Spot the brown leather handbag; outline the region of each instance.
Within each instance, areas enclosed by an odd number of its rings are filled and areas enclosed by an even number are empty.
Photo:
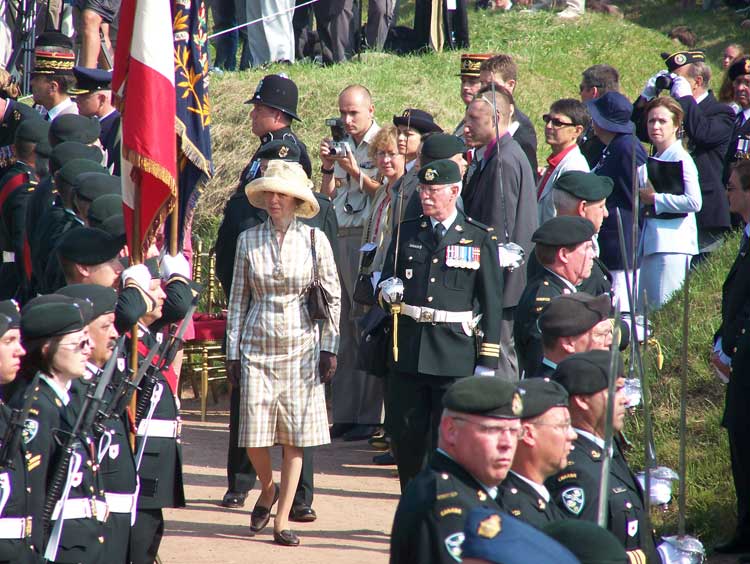
[[[318,275],[318,267],[315,243],[315,230],[313,227],[310,232],[313,265],[312,269],[313,275],[312,281],[306,290],[307,300],[307,306],[310,317],[312,321],[325,320],[330,319],[330,295],[325,288],[321,285]]]

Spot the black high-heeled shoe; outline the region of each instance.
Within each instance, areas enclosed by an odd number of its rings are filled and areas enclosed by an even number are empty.
[[[255,533],[259,532],[266,527],[270,520],[271,509],[278,501],[280,494],[280,488],[278,484],[274,484],[275,491],[273,500],[269,507],[266,507],[256,504],[251,514],[250,530]]]
[[[284,530],[280,531],[274,531],[273,535],[275,543],[284,546],[298,546],[300,543],[300,539],[293,531],[289,530]]]

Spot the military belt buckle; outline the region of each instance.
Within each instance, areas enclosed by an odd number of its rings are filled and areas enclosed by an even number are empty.
[[[89,498],[88,501],[90,506],[91,512],[91,516],[96,519],[97,517],[97,509],[95,500],[93,498]]]
[[[176,420],[176,433],[175,437],[180,439],[181,435],[181,432],[182,422],[179,416]]]
[[[32,536],[32,528],[33,530],[32,522],[32,518],[33,517],[29,516],[25,518],[25,525],[24,534],[25,538],[28,538]]]
[[[433,311],[431,310],[424,310],[424,309],[420,311],[420,313],[419,322],[424,323],[431,323],[433,320]]]

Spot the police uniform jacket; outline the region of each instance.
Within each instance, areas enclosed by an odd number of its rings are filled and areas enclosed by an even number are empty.
[[[577,290],[588,293],[593,296],[598,296],[602,294],[610,294],[612,287],[612,275],[600,258],[597,256],[593,258],[591,275],[576,286]],[[532,250],[527,260],[527,283],[536,277],[542,275],[547,272],[541,264],[536,256],[535,252]]]
[[[391,533],[390,564],[453,564],[459,560],[465,520],[472,508],[485,507],[497,510],[502,508],[500,501],[491,497],[483,486],[461,466],[446,455],[437,450],[430,461],[429,465],[410,481],[398,504]]]
[[[540,529],[549,523],[569,518],[551,499],[547,500],[536,490],[511,470],[499,489],[499,497],[504,510],[519,519],[535,527]]]
[[[16,297],[18,293],[18,287],[26,278],[24,263],[24,245],[26,225],[26,212],[27,204],[37,185],[37,178],[34,170],[28,164],[17,161],[0,180],[0,249],[5,253],[13,253],[12,261],[9,255],[3,255],[3,264],[0,275],[4,299]]]
[[[448,322],[433,323],[426,317],[421,323],[404,314],[398,317],[398,345],[401,352],[394,368],[401,372],[453,377],[472,374],[476,364],[495,369],[499,361],[499,347],[502,289],[502,281],[498,260],[495,235],[491,229],[468,217],[459,210],[455,220],[438,244],[435,240],[430,219],[424,216],[402,222],[398,251],[396,247],[396,237],[392,238],[381,279],[397,276],[403,281],[405,288],[403,302],[411,306],[454,312],[469,311],[482,315],[479,325],[484,335],[478,351],[475,336],[469,324]],[[454,253],[466,257],[474,257],[475,263],[458,266],[449,259]],[[393,273],[394,255],[398,252],[398,271]]]
[[[661,560],[656,552],[649,516],[645,512],[643,502],[643,493],[639,483],[630,470],[616,442],[613,442],[613,455],[610,468],[607,527],[620,541],[628,552],[631,564],[660,564]],[[570,517],[596,522],[597,516],[600,477],[604,451],[596,443],[579,433],[574,445],[574,449],[568,454],[568,467],[546,481],[546,485],[555,503]]]
[[[498,148],[489,147],[478,167],[472,175],[462,194],[465,212],[469,216],[486,225],[493,227],[500,243],[504,243],[504,226],[507,219],[507,230],[511,241],[521,246],[527,256],[532,248],[531,238],[538,225],[538,217],[535,190],[535,176],[528,161],[520,147],[508,133],[498,140],[500,158],[498,162]],[[526,263],[512,271],[503,269],[503,285],[502,308],[511,308],[517,305],[526,284]],[[504,198],[499,194],[502,186]],[[503,199],[507,209],[503,210]]]

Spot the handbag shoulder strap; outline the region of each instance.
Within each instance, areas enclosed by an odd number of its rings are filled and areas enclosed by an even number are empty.
[[[315,239],[315,228],[311,228],[310,233],[311,245],[313,268],[313,284],[318,284],[318,270],[316,250]]]

